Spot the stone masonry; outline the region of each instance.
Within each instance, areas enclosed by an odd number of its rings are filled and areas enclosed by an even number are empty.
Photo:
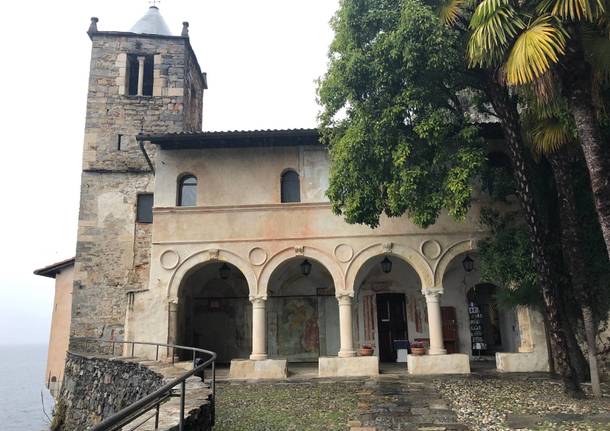
[[[138,133],[159,133],[188,132],[201,129],[203,92],[206,87],[206,81],[187,37],[148,35],[129,33],[93,31],[89,33],[92,41],[92,49],[84,144],[80,207],[72,311],[71,337],[91,337],[109,339],[123,339],[128,292],[147,290],[148,281],[151,231],[151,224],[136,223],[136,206],[138,193],[152,193],[154,185],[154,176],[135,138]],[[128,54],[154,56],[153,96],[127,96]],[[155,146],[147,146],[146,150],[154,164]]]
[[[54,415],[54,430],[82,430],[87,429],[152,392],[163,385],[163,376],[137,363],[125,362],[119,359],[95,358],[68,353],[65,372],[64,380]]]

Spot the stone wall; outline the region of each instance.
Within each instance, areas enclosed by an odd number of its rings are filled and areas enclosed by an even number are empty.
[[[136,140],[136,135],[141,132],[155,134],[192,131],[201,126],[201,109],[205,82],[187,38],[151,36],[109,32],[91,33],[92,47],[83,158],[83,168],[72,309],[71,336],[122,340],[125,336],[125,320],[128,292],[147,290],[151,241],[151,224],[136,223],[137,197],[139,193],[152,193],[154,186],[154,177]],[[130,96],[126,94],[127,54],[148,55],[154,56],[154,73],[153,96]],[[154,162],[156,156],[156,147],[146,144],[146,151]]]
[[[162,376],[137,363],[126,362],[119,360],[88,357],[68,353],[63,384],[58,400],[54,419],[55,425],[54,430],[84,430],[89,428],[141,398],[151,393],[162,385],[163,380]]]

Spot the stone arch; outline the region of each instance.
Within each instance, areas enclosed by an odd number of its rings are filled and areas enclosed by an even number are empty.
[[[240,270],[248,282],[249,297],[256,297],[257,278],[253,270],[246,261],[236,254],[230,251],[222,249],[206,249],[194,253],[188,257],[176,268],[169,281],[167,294],[170,302],[177,302],[180,286],[185,278],[203,264],[218,261],[230,263]]]
[[[456,257],[461,254],[465,252],[471,251],[475,249],[475,242],[471,239],[460,241],[454,244],[447,249],[440,258],[437,263],[434,274],[434,287],[438,287],[442,286],[442,283],[445,272],[450,262]]]
[[[257,292],[259,297],[266,297],[268,285],[270,279],[274,271],[283,263],[289,260],[300,257],[307,258],[314,260],[321,264],[330,274],[333,280],[335,292],[344,291],[343,274],[337,262],[329,255],[322,251],[316,248],[308,246],[303,246],[302,250],[292,247],[284,249],[270,258],[263,268],[259,278]]]
[[[429,288],[433,286],[434,277],[431,268],[424,258],[415,250],[409,247],[398,244],[393,244],[390,246],[387,244],[378,243],[369,246],[359,251],[355,256],[347,269],[345,284],[347,292],[350,296],[354,296],[354,285],[357,275],[366,262],[377,256],[385,255],[394,256],[408,263],[417,273],[421,281],[422,289]]]

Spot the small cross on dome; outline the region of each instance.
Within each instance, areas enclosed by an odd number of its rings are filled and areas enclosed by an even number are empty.
[[[161,2],[161,0],[149,0],[149,5],[150,3],[152,7],[157,7],[157,4]]]

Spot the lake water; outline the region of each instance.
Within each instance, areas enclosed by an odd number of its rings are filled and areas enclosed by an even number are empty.
[[[53,399],[45,385],[45,373],[47,354],[47,345],[36,345],[14,346],[0,345],[0,429],[4,431],[40,431],[49,429],[49,421],[44,413],[43,406],[50,418],[53,406]]]

